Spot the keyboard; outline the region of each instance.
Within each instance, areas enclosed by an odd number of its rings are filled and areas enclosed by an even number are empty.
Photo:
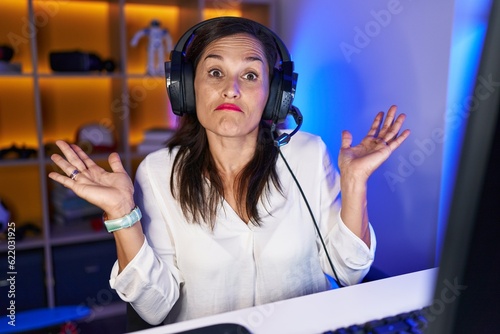
[[[357,324],[324,332],[322,334],[401,334],[418,334],[425,333],[425,331],[428,327],[428,319],[426,315],[429,314],[429,307],[424,308],[408,312],[402,313],[392,316],[385,317],[380,319],[369,321],[363,324]]]

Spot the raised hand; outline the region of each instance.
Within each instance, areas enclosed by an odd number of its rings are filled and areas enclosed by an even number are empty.
[[[110,154],[108,161],[111,168],[112,172],[108,172],[96,164],[81,148],[76,145],[70,145],[63,141],[57,141],[56,144],[62,152],[65,158],[58,154],[51,155],[51,159],[67,176],[62,175],[56,172],[51,172],[48,176],[55,181],[74,191],[78,196],[99,207],[107,213],[109,219],[119,218],[129,213],[134,208],[133,194],[134,190],[132,181],[122,165],[119,155],[115,153]]]
[[[405,130],[400,133],[402,127],[406,117],[404,113],[396,117],[397,107],[393,105],[389,109],[385,118],[383,112],[379,112],[376,116],[372,124],[370,129],[359,145],[355,146],[351,146],[352,142],[352,136],[350,132],[346,131],[342,131],[342,141],[338,161],[340,171],[342,176],[360,181],[366,182],[371,174],[403,143],[410,134],[410,130]]]

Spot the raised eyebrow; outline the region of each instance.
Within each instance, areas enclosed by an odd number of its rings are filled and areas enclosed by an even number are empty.
[[[263,63],[264,63],[263,59],[261,57],[255,56],[247,56],[249,57],[245,57],[244,59],[249,62],[255,61],[259,61]],[[223,60],[223,58],[221,55],[215,54],[208,54],[205,58],[204,60],[211,58],[214,58],[218,60]]]
[[[253,61],[261,61],[259,62],[264,63],[263,59],[257,56],[248,56],[250,57],[246,57],[245,60],[250,62]]]
[[[206,60],[210,58],[214,58],[219,60],[223,60],[223,57],[219,55],[215,54],[209,54],[203,59]]]

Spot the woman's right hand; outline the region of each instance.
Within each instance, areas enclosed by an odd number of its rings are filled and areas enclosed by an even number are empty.
[[[133,198],[134,189],[131,179],[125,170],[118,154],[114,153],[110,154],[108,161],[111,168],[112,172],[108,172],[96,164],[81,148],[76,145],[71,145],[63,141],[57,141],[56,144],[60,149],[64,156],[57,154],[52,154],[51,159],[67,176],[62,175],[56,172],[49,173],[48,177],[75,192],[78,196],[99,207],[107,214],[108,219],[114,219],[122,217],[130,213],[135,206]],[[75,170],[78,172],[74,178],[70,177]]]

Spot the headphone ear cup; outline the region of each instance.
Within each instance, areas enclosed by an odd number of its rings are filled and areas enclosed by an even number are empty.
[[[167,85],[167,90],[172,108],[173,113],[179,116],[182,116],[187,113],[195,113],[194,75],[192,64],[185,61],[182,52],[177,51],[173,51],[171,55],[171,61],[165,63],[165,73]]]
[[[269,95],[262,117],[263,120],[268,120],[275,121],[278,108],[278,104],[281,98],[281,83],[282,79],[280,69],[274,68],[269,91]]]
[[[292,61],[284,61],[281,65],[281,78],[279,100],[278,102],[279,104],[277,119],[278,123],[284,122],[292,107],[296,89],[298,74],[293,71],[294,65]]]
[[[280,123],[284,122],[292,106],[295,94],[297,80],[298,76],[297,73],[293,72],[293,63],[291,61],[283,63],[282,69],[274,69],[270,87],[269,97],[262,117],[265,120],[270,120],[276,123]]]
[[[171,51],[171,60],[166,62],[165,63],[165,72],[167,91],[172,109],[172,110],[175,115],[182,116],[183,114],[183,80],[182,75],[183,69],[182,52],[176,51]]]
[[[182,71],[183,79],[183,93],[184,91],[183,100],[183,113],[192,114],[196,114],[196,101],[194,87],[194,73],[192,64],[189,62],[185,62],[183,68],[183,73]]]
[[[281,85],[280,97],[279,104],[278,113],[277,117],[278,123],[284,122],[291,110],[295,94],[298,75],[294,72],[290,72],[288,75],[282,74]]]

